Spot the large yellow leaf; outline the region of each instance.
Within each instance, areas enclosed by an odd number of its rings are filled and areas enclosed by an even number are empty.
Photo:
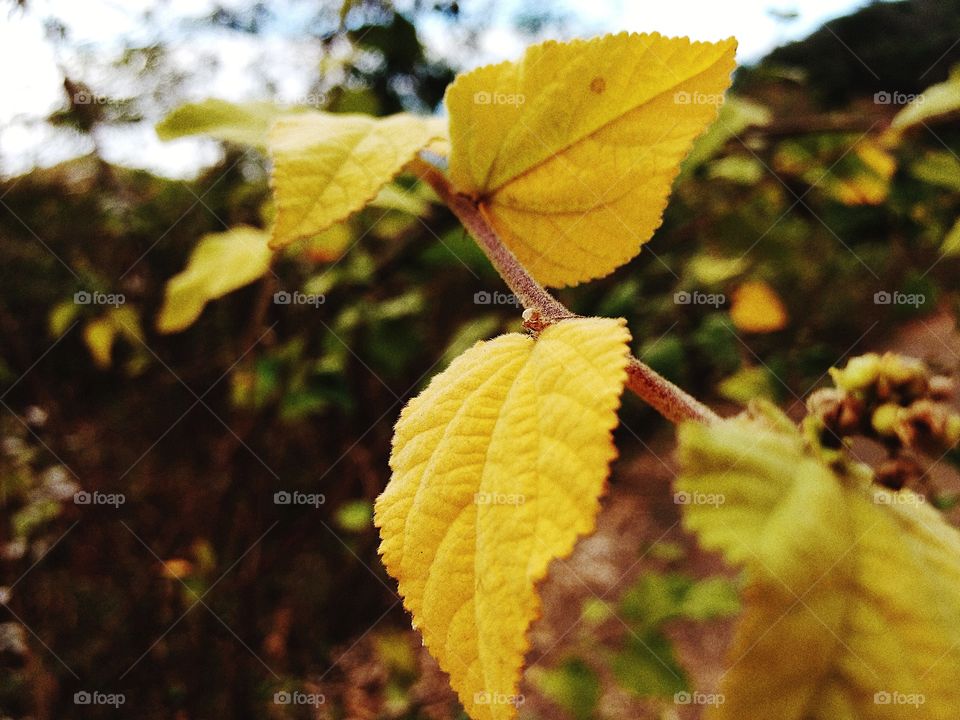
[[[381,529],[383,559],[428,647],[446,672],[471,718],[513,718],[529,623],[539,614],[540,601],[535,588],[553,558],[567,556],[579,536],[592,531],[610,464],[616,453],[611,437],[625,380],[629,334],[622,320],[584,318],[563,321],[544,330],[537,339],[515,332],[478,344],[459,357],[405,408],[397,425],[391,461],[393,477],[376,504],[375,524]]]
[[[694,139],[715,119],[734,66],[735,42],[732,38],[718,43],[691,43],[688,39],[626,33],[567,43],[549,42],[529,48],[522,60],[483,67],[459,77],[446,91],[451,137],[450,172],[456,188],[479,199],[498,233],[533,274],[546,285],[563,286],[602,276],[634,257],[660,223],[672,182]]]
[[[860,465],[838,474],[804,450],[801,436],[786,418],[769,409],[767,422],[738,418],[710,427],[688,424],[680,430],[682,471],[677,487],[685,493],[684,522],[706,548],[720,551],[733,563],[745,566],[749,584],[745,593],[745,609],[721,688],[725,701],[708,716],[720,720],[885,720],[954,718],[960,703],[960,534],[919,496],[907,491],[896,493],[872,485],[870,474]]]
[[[366,115],[311,112],[280,118],[269,132],[269,145],[274,164],[272,179],[276,204],[276,220],[271,247],[283,247],[300,238],[317,234],[360,209],[376,196],[422,148],[445,134],[445,123],[440,119],[401,114],[378,119]]]
[[[268,238],[266,231],[250,227],[239,226],[225,232],[210,234],[203,236],[191,255],[186,268],[167,282],[164,302],[157,320],[157,330],[162,333],[178,332],[192,324],[200,315],[206,303],[252,282],[266,273],[271,261],[272,253],[267,244]]]

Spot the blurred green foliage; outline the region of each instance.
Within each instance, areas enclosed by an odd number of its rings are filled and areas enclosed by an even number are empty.
[[[301,243],[279,257],[259,280],[210,303],[185,332],[161,336],[154,327],[167,280],[183,270],[200,237],[242,225],[264,227],[270,217],[267,164],[260,147],[265,109],[243,115],[218,102],[233,131],[215,133],[224,144],[222,160],[186,183],[114,166],[92,155],[0,183],[0,399],[0,601],[16,614],[0,626],[14,640],[0,646],[0,712],[11,717],[108,717],[111,708],[74,706],[73,693],[91,687],[127,693],[138,717],[303,717],[310,708],[276,705],[272,695],[285,689],[325,693],[331,717],[456,717],[458,710],[438,670],[426,664],[378,560],[370,504],[385,484],[392,426],[404,401],[471,343],[519,326],[519,314],[483,254],[425,190],[405,179],[330,236]],[[717,405],[766,396],[789,405],[807,394],[842,357],[882,343],[909,323],[958,308],[960,133],[952,118],[896,133],[887,129],[895,107],[870,102],[871,87],[829,81],[816,68],[819,54],[848,70],[857,62],[841,47],[811,56],[803,73],[783,72],[787,51],[739,76],[737,93],[685,164],[660,231],[633,262],[598,282],[558,293],[574,312],[627,317],[639,357],[687,390]],[[634,696],[663,698],[688,686],[669,631],[674,624],[728,616],[738,607],[731,580],[689,577],[668,569],[643,573],[615,604],[584,603],[585,628],[566,644],[561,662],[530,671],[530,684],[568,718],[591,718],[611,684]],[[427,14],[457,23],[457,3],[440,3],[408,18],[377,2],[354,2],[318,42],[347,46],[344,83],[322,88],[327,110],[343,112],[433,111],[453,71],[424,50],[415,27]],[[746,334],[729,318],[732,294],[746,280],[763,280],[781,297],[789,319],[783,330]],[[50,119],[89,131],[126,120],[72,104]],[[647,438],[663,426],[636,400],[625,401],[623,424]],[[78,491],[124,494],[121,507],[77,505]],[[74,302],[78,292],[124,295],[123,309]],[[324,496],[322,505],[277,505],[273,495],[286,491]],[[225,12],[211,22],[252,33],[260,19]],[[628,629],[598,648],[584,648],[604,622]],[[273,294],[284,291],[324,297],[322,304],[278,304]],[[876,303],[876,292],[925,296],[918,305]],[[642,452],[631,432],[621,428],[618,443],[625,455]],[[168,136],[184,134],[182,114],[161,125]],[[715,303],[677,302],[676,293],[715,298]],[[844,110],[841,117],[820,109],[823,97]],[[919,56],[925,64],[940,42],[938,34]],[[214,124],[209,104],[199,120]]]

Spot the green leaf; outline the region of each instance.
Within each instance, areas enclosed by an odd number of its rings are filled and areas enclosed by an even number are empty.
[[[373,506],[368,500],[354,500],[346,503],[337,509],[335,516],[336,522],[341,529],[351,532],[361,532],[373,528]]]
[[[740,609],[736,591],[732,581],[723,577],[714,577],[698,580],[682,574],[650,572],[641,576],[637,583],[626,592],[621,600],[618,615],[640,634],[660,629],[665,622],[676,619],[704,620],[731,614]]]
[[[679,606],[678,614],[686,619],[698,621],[733,615],[740,610],[740,604],[735,584],[729,579],[722,577],[712,577],[693,583],[688,589]]]
[[[556,668],[546,669],[533,668],[530,672],[531,680],[545,696],[565,710],[576,720],[586,720],[592,717],[601,694],[600,681],[595,671],[580,658],[570,658]]]
[[[762,126],[768,124],[773,116],[765,106],[748,99],[728,96],[720,109],[716,122],[697,140],[682,166],[680,180],[696,168],[717,155],[729,141],[751,126]]]
[[[162,333],[179,332],[190,326],[200,315],[206,303],[254,281],[266,273],[270,265],[272,254],[268,246],[268,236],[265,231],[251,227],[239,226],[225,232],[204,235],[191,255],[186,269],[169,280],[166,287],[165,299],[157,320],[157,330]]]
[[[80,312],[80,306],[71,299],[60,302],[49,311],[48,318],[48,327],[51,336],[58,337],[64,333],[71,325]]]
[[[266,146],[267,133],[272,123],[279,115],[290,111],[268,102],[233,103],[218,99],[209,99],[199,102],[186,104],[169,113],[155,128],[159,139],[166,141],[189,136],[203,135],[227,142],[261,148]]]
[[[941,247],[941,252],[946,256],[950,257],[960,255],[960,219],[958,219],[946,235],[943,240]]]
[[[645,637],[635,636],[628,637],[625,647],[611,657],[611,669],[618,684],[633,694],[642,697],[666,697],[687,689],[687,677],[676,658],[669,640],[659,633],[651,633]]]
[[[712,709],[712,719],[790,720],[929,719],[953,717],[960,702],[960,672],[955,654],[960,644],[960,534],[919,496],[907,491],[893,493],[873,485],[868,469],[850,462],[836,472],[806,450],[801,434],[782,413],[765,407],[765,417],[743,416],[709,426],[686,423],[680,430],[681,473],[677,486],[689,499],[683,506],[684,522],[705,548],[721,552],[729,562],[746,569],[745,608],[721,688],[726,702]]]
[[[769,370],[761,366],[742,368],[732,375],[724,379],[718,384],[717,389],[720,395],[727,399],[743,404],[754,398],[761,398],[771,400],[776,398],[776,386]]]
[[[487,339],[499,329],[502,323],[501,318],[494,314],[486,314],[470,319],[461,325],[450,339],[438,365],[441,369],[447,367],[453,360],[478,342]]]
[[[928,153],[910,166],[910,174],[916,179],[955,191],[960,192],[960,160],[948,151],[937,151]]]
[[[744,272],[748,264],[745,256],[735,257],[721,257],[706,254],[693,257],[687,264],[687,270],[695,280],[695,285],[706,285],[710,286],[717,285],[740,275]]]
[[[892,128],[905,128],[920,124],[946,114],[960,110],[960,64],[952,69],[950,76],[946,81],[930,86],[899,112],[894,118],[891,124]]]
[[[761,162],[752,156],[740,155],[731,155],[717,160],[709,164],[708,177],[712,179],[725,179],[738,184],[749,186],[757,184],[763,177],[766,171]]]
[[[83,335],[84,341],[95,363],[102,369],[106,369],[111,365],[114,342],[118,336],[125,337],[133,343],[143,343],[143,333],[138,312],[125,304],[117,307],[110,308],[105,314],[87,323],[84,328]]]

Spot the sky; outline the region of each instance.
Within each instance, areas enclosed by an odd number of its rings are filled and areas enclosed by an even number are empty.
[[[217,30],[187,43],[177,30],[186,18],[199,16],[216,6],[246,4],[237,0],[30,0],[28,13],[13,12],[0,5],[0,130],[0,175],[7,177],[41,166],[49,166],[93,149],[67,133],[54,131],[42,120],[64,103],[61,67],[71,68],[79,57],[58,55],[45,37],[43,20],[52,14],[66,22],[74,44],[91,57],[109,57],[129,39],[151,39],[137,22],[143,10],[153,9],[168,34],[165,39],[187,67],[196,63],[199,50],[217,59],[210,72],[187,91],[197,99],[210,96],[231,100],[262,99],[265,77],[278,87],[275,97],[293,99],[304,93],[320,59],[315,44],[297,37],[298,15],[312,4],[285,0],[284,25],[256,38]],[[827,20],[844,15],[868,3],[863,0],[741,0],[723,3],[707,0],[557,0],[550,8],[570,18],[575,35],[591,35],[623,30],[658,31],[666,35],[686,35],[699,40],[714,40],[734,36],[739,40],[738,62],[751,63],[784,42],[805,37]],[[156,118],[122,130],[113,128],[96,138],[102,155],[111,162],[186,178],[217,160],[220,150],[214,143],[190,139],[161,144],[151,127]],[[430,52],[451,60],[464,69],[521,55],[525,41],[515,32],[512,21],[525,0],[500,0],[477,53],[465,54],[438,18],[417,26]],[[464,13],[483,12],[487,2],[460,0]]]

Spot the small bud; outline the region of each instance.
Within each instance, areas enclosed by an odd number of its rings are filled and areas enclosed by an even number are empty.
[[[936,438],[942,435],[946,426],[948,412],[944,406],[925,399],[916,401],[906,409],[905,420],[913,426],[917,434],[927,438]]]
[[[861,432],[864,420],[864,405],[861,400],[841,390],[826,388],[817,391],[808,398],[807,407],[810,414],[821,419],[825,427],[833,434],[843,437]]]
[[[855,392],[864,390],[875,384],[881,374],[881,357],[875,353],[870,353],[852,358],[843,369],[833,368],[829,371],[834,382],[837,387],[850,392]]]
[[[541,332],[549,323],[544,322],[540,312],[534,308],[527,308],[522,312],[523,327],[530,332],[537,333]]]
[[[925,364],[921,361],[916,359],[887,352],[881,359],[881,384],[891,391],[877,394],[886,398],[895,393],[901,400],[907,402],[927,395],[929,374]]]
[[[877,408],[874,412],[871,419],[871,424],[875,432],[879,435],[885,437],[895,436],[901,410],[900,406],[893,403],[884,403]]]
[[[953,397],[955,390],[954,382],[952,378],[945,376],[935,376],[929,380],[929,392],[932,399],[943,401],[948,400]]]
[[[841,436],[846,436],[856,434],[860,432],[864,423],[864,414],[865,410],[863,402],[852,395],[847,395],[841,405],[836,429]]]
[[[949,447],[953,447],[960,443],[960,415],[951,414],[946,423],[945,436],[946,442]]]
[[[806,403],[808,411],[810,414],[821,419],[828,426],[834,425],[844,396],[843,392],[834,388],[823,388],[811,394],[808,398]]]

